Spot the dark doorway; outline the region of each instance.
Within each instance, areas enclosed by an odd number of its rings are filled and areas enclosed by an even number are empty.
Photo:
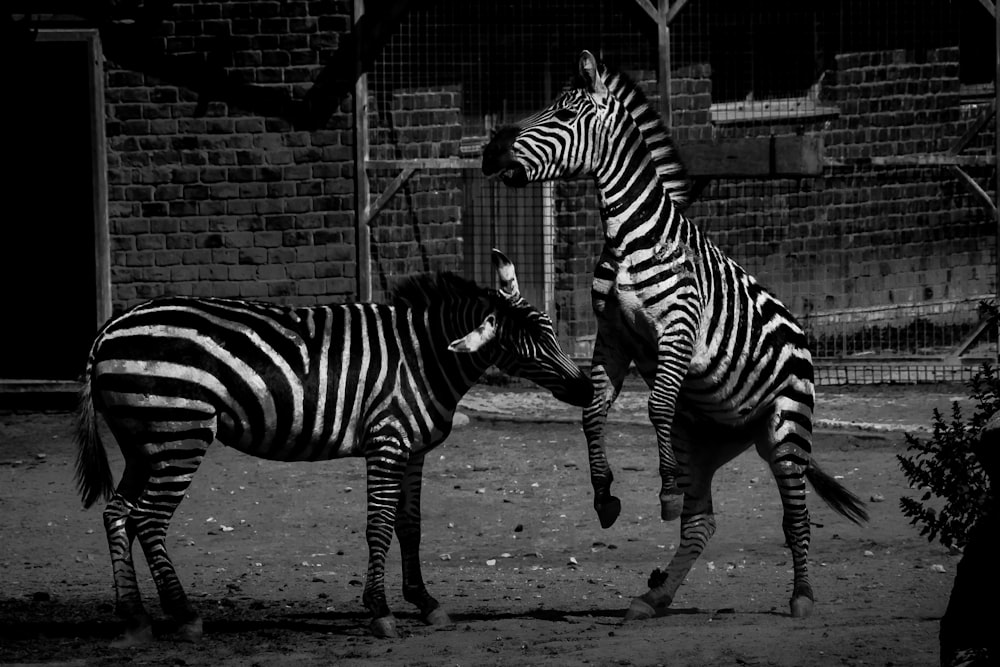
[[[18,45],[17,53],[8,53],[8,84],[5,108],[8,147],[4,185],[5,214],[0,237],[0,298],[4,309],[3,343],[0,349],[0,380],[71,380],[80,377],[97,324],[98,288],[95,253],[94,135],[93,45],[85,40],[38,40]]]

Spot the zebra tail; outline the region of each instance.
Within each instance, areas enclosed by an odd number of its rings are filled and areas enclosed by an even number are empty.
[[[77,414],[76,439],[78,448],[75,475],[77,486],[85,508],[89,508],[99,499],[109,500],[114,490],[112,475],[106,452],[98,431],[94,402],[91,389],[91,364],[88,363],[82,388],[80,392]]]
[[[858,525],[865,523],[869,520],[869,515],[862,500],[831,476],[822,470],[814,460],[810,460],[805,473],[807,478],[817,493],[834,511]]]

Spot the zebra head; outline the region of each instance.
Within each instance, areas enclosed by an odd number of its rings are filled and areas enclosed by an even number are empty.
[[[630,120],[627,111],[606,84],[608,74],[589,51],[583,51],[579,61],[579,84],[562,93],[550,106],[514,125],[498,130],[483,151],[483,172],[488,176],[496,176],[508,186],[522,187],[531,182],[596,174],[612,148],[610,144],[610,129]]]
[[[558,343],[552,321],[548,315],[533,306],[521,296],[513,263],[499,250],[493,249],[493,262],[499,278],[499,290],[488,290],[490,311],[481,325],[463,337],[453,341],[448,348],[455,353],[483,352],[490,355],[492,363],[503,372],[530,380],[547,389],[559,400],[581,407],[588,405],[592,399],[593,387],[591,381],[563,351]]]

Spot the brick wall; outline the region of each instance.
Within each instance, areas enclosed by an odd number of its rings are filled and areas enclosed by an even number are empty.
[[[355,299],[356,284],[351,98],[345,94],[321,129],[304,131],[291,122],[288,111],[305,99],[348,28],[350,5],[340,0],[312,2],[171,2],[150,36],[143,37],[140,63],[130,56],[135,49],[118,49],[106,38],[105,84],[113,299],[116,312],[147,298],[176,294],[252,298],[298,305]],[[396,198],[373,228],[373,285],[378,288],[386,274],[460,266],[456,182],[449,175],[420,173]],[[376,138],[376,148],[394,157],[455,156],[458,139],[458,90],[406,91],[393,96],[389,111],[394,132]],[[384,179],[372,185],[373,197],[379,194]],[[220,66],[218,81],[205,74]],[[381,110],[372,108],[376,128]],[[232,91],[232,84],[253,86]]]
[[[463,262],[461,229],[463,196],[461,175],[459,170],[417,170],[371,224],[373,298],[380,301],[399,279],[417,272],[447,270],[459,272]],[[461,94],[459,86],[394,90],[385,100],[370,100],[371,159],[458,158],[462,135]],[[372,175],[371,188],[374,195],[383,192],[400,170],[378,172]]]
[[[721,179],[712,181],[688,213],[710,237],[781,297],[819,338],[827,326],[838,330],[876,320],[898,324],[918,317],[968,323],[976,319],[974,304],[956,305],[969,297],[995,292],[995,225],[981,205],[946,168],[909,166],[879,167],[864,163],[868,158],[946,151],[962,134],[980,111],[960,104],[957,48],[932,50],[919,60],[903,50],[839,55],[835,74],[826,78],[821,101],[841,110],[836,117],[778,122],[708,123],[710,92],[704,89],[710,73],[705,65],[674,73],[674,135],[680,144],[709,137],[736,137],[815,132],[824,138],[826,157],[843,162],[841,167],[828,167],[823,177],[758,181]],[[572,320],[559,326],[570,337],[593,332],[592,316],[584,310],[584,276],[573,273],[560,281],[567,288],[556,297]],[[575,211],[584,201],[577,186],[573,205],[561,202],[568,224],[559,228],[568,238],[580,238],[584,223],[599,231],[600,221]],[[972,152],[991,152],[995,120],[972,147]],[[993,195],[993,181],[986,169],[968,171]],[[593,235],[586,236],[588,257],[595,257]]]

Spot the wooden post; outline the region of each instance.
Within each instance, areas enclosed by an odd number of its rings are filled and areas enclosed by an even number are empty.
[[[108,212],[108,169],[105,124],[105,107],[103,53],[98,30],[86,31],[88,47],[88,56],[91,60],[88,72],[92,109],[91,128],[93,166],[92,185],[94,195],[93,212],[95,246],[96,296],[96,332],[112,317],[112,302],[110,244]]]
[[[995,253],[995,281],[995,292],[997,299],[997,306],[1000,307],[1000,1],[996,1],[993,12],[996,29],[995,57],[996,65],[994,86],[995,100],[995,108],[994,121],[996,129],[995,134],[994,160],[995,168],[995,186],[994,217],[996,225]],[[997,326],[1000,335],[1000,321]]]
[[[670,0],[659,0],[657,21],[658,47],[658,90],[660,97],[660,109],[662,118],[668,130],[672,129],[671,114],[671,77],[670,34],[667,16],[670,10]]]
[[[355,82],[353,96],[353,121],[354,133],[353,137],[355,232],[356,260],[356,297],[359,302],[366,302],[372,300],[371,263],[371,244],[369,212],[369,202],[370,190],[367,171],[369,154],[368,131],[368,96],[367,75],[362,64],[362,36],[359,24],[365,13],[365,0],[354,0],[352,13],[355,54]]]

